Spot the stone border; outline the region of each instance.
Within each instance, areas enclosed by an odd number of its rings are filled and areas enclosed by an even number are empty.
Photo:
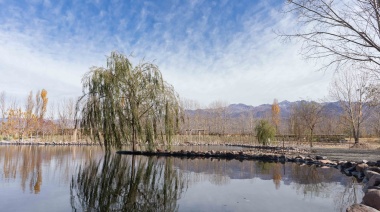
[[[174,151],[165,151],[157,149],[156,151],[117,151],[118,154],[142,155],[149,156],[163,156],[182,157],[193,158],[197,157],[202,158],[235,159],[238,160],[259,160],[271,162],[293,162],[301,164],[323,166],[333,167],[339,169],[343,173],[349,176],[355,176],[359,181],[363,180],[365,175],[364,171],[368,166],[380,167],[380,161],[374,162],[364,160],[360,162],[340,161],[333,161],[329,160],[324,156],[304,156],[300,154],[308,154],[308,152],[304,150],[300,149],[293,149],[285,150],[285,154],[282,154],[281,151],[276,151],[270,152],[272,149],[269,149],[270,151],[264,152],[250,150],[242,151],[190,151],[186,150]],[[291,154],[298,154],[295,156],[289,155]],[[267,150],[267,148],[263,148]]]
[[[373,166],[369,167],[366,163],[364,163],[356,165],[356,169],[364,170],[363,171],[364,175],[363,182],[365,185],[363,189],[363,190],[365,194],[364,195],[361,203],[352,205],[345,211],[350,212],[362,212],[360,211],[367,212],[379,212],[380,208],[380,167]]]

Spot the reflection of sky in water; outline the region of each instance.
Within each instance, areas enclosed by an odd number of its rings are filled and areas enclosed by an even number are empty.
[[[298,194],[296,190],[290,185],[282,186],[277,190],[274,186],[272,181],[268,180],[256,179],[252,180],[248,179],[242,180],[230,180],[228,184],[224,185],[216,185],[208,181],[203,181],[191,186],[178,202],[180,210],[191,211],[334,211],[334,203],[332,198],[326,198],[315,197],[312,199],[306,198],[302,195]],[[336,186],[334,182],[326,186]],[[333,187],[337,190],[341,189],[338,187]]]
[[[190,178],[193,182],[181,199],[178,202],[180,210],[189,211],[298,211],[345,211],[346,207],[355,201],[360,202],[363,194],[360,185],[356,185],[355,189],[353,189],[353,179],[345,176],[335,169],[331,168],[320,168],[305,166],[301,166],[290,163],[284,164],[247,161],[240,162],[235,160],[227,161],[221,160],[218,165],[220,167],[208,170],[206,165],[201,169],[188,171]],[[181,167],[181,163],[178,164],[183,170],[185,165],[192,169],[193,167],[188,163]],[[211,163],[216,163],[209,160],[204,160],[204,164]]]
[[[354,202],[355,196],[359,203],[363,195],[360,186],[352,189],[352,178],[346,177],[334,168],[324,169],[293,164],[266,163],[250,161],[198,159],[190,159],[170,158],[171,167],[180,173],[187,186],[177,202],[180,211],[317,211],[345,211],[346,207]],[[79,166],[87,167],[90,161],[95,161],[99,167],[103,166],[102,160],[103,156],[101,149],[88,147],[54,147],[0,146],[0,206],[7,211],[68,211],[72,209],[70,203],[70,184],[73,176],[77,176]],[[131,161],[131,156],[123,155],[124,161]],[[162,163],[168,162],[166,158],[160,157],[158,161]],[[148,157],[138,156],[139,161],[146,161]],[[158,159],[154,158],[155,164]]]

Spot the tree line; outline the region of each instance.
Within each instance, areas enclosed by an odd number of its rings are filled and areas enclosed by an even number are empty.
[[[34,94],[32,90],[21,103],[10,95],[9,97],[5,91],[0,92],[0,110],[1,114],[0,129],[0,140],[15,140],[22,141],[26,140],[33,141],[72,141],[72,131],[74,127],[75,113],[75,106],[76,102],[73,98],[65,99],[57,103],[49,102],[48,91],[44,89],[38,91]]]
[[[185,122],[182,129],[184,134],[190,133],[188,129],[192,129],[196,133],[201,129],[205,131],[210,135],[252,135],[256,136],[259,142],[266,144],[268,140],[273,140],[275,136],[290,135],[297,140],[305,140],[309,141],[312,147],[315,134],[324,135],[327,140],[332,138],[327,135],[342,135],[336,137],[336,139],[348,137],[353,139],[355,143],[359,143],[359,137],[379,137],[379,127],[380,107],[377,100],[376,83],[368,72],[361,72],[343,71],[333,77],[335,78],[331,81],[329,96],[325,98],[325,102],[312,100],[303,100],[292,103],[290,106],[289,114],[281,115],[281,108],[276,98],[270,108],[263,114],[257,114],[252,110],[248,110],[241,112],[238,116],[230,110],[227,103],[220,101],[216,101],[210,104],[209,107],[201,109],[200,104],[193,100],[183,100],[184,109],[191,112],[185,114]],[[327,101],[336,102],[339,105],[329,105]]]
[[[307,139],[312,147],[314,134],[341,134],[354,137],[355,143],[359,143],[359,137],[365,134],[363,130],[371,128],[362,126],[371,122],[374,133],[379,133],[379,115],[377,82],[369,72],[354,71],[350,70],[342,71],[335,77],[330,87],[330,98],[340,103],[341,113],[329,113],[324,105],[315,101],[301,101],[297,104],[293,104],[289,116],[282,118],[278,100],[274,100],[270,111],[257,117],[251,112],[242,113],[237,117],[230,113],[227,102],[215,101],[206,109],[200,110],[199,103],[192,100],[185,100],[181,101],[171,85],[164,81],[158,66],[144,61],[134,67],[127,57],[117,52],[112,52],[107,59],[107,68],[95,67],[83,76],[83,94],[76,100],[71,99],[65,100],[57,105],[48,102],[48,94],[46,90],[37,91],[35,96],[31,90],[22,107],[14,100],[6,101],[6,95],[4,91],[0,95],[1,120],[0,131],[2,137],[9,140],[38,139],[54,140],[58,134],[61,140],[76,140],[77,129],[91,140],[106,146],[106,150],[112,147],[120,148],[124,144],[132,144],[133,148],[138,143],[148,144],[150,151],[159,142],[170,145],[174,135],[179,134],[187,135],[195,133],[213,135],[255,135],[260,143],[266,144],[277,135],[292,135],[298,139]]]

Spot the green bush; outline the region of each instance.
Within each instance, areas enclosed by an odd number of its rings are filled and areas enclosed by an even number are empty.
[[[264,145],[268,145],[270,142],[270,141],[274,139],[276,134],[276,130],[274,126],[273,126],[266,120],[262,120],[264,119],[260,120],[258,124],[256,125],[255,130],[256,135],[258,142]]]

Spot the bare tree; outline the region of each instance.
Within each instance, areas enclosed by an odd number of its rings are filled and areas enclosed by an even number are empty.
[[[22,131],[28,135],[30,135],[31,140],[32,138],[32,134],[35,129],[37,120],[35,115],[33,112],[34,109],[36,105],[36,103],[33,98],[33,93],[31,90],[25,102],[25,117],[24,115],[25,121],[25,126],[20,126],[24,128],[23,129]]]
[[[1,119],[0,130],[0,134],[1,136],[4,132],[5,128],[5,120],[7,111],[6,110],[6,103],[5,98],[6,100],[6,95],[4,91],[3,91],[1,92],[0,93],[0,109]]]
[[[359,143],[360,132],[361,126],[368,117],[371,106],[368,102],[371,100],[371,96],[369,93],[369,87],[371,86],[370,79],[370,75],[366,72],[351,72],[346,70],[336,77],[331,85],[330,92],[330,96],[334,99],[340,102],[345,114],[344,118],[345,122],[349,124],[351,129],[352,135],[354,137],[355,143]]]
[[[307,127],[310,133],[310,137],[309,139],[310,143],[310,147],[313,147],[313,140],[314,130],[316,126],[319,122],[322,116],[321,115],[323,107],[322,105],[316,102],[312,101],[301,101],[297,106],[297,110],[299,114],[298,114],[300,118],[303,122],[304,126]]]
[[[372,70],[372,73],[380,74],[379,68],[380,62],[380,39],[379,0],[359,0],[345,1],[323,0],[288,0],[285,12],[296,15],[298,26],[296,31],[291,32],[279,33],[288,38],[297,38],[304,42],[302,51],[306,58],[319,59],[327,59],[324,68],[335,68],[336,70],[342,67],[351,66],[353,63],[358,64],[363,68]]]
[[[223,101],[218,100],[213,102],[212,102],[209,107],[212,114],[213,119],[214,133],[221,134],[219,135],[224,135],[226,131],[227,122],[228,114],[228,103]]]
[[[75,124],[75,103],[74,99],[70,98],[68,99],[64,99],[58,106],[58,124],[61,131],[62,136],[64,141],[67,134],[69,129],[73,129]]]

